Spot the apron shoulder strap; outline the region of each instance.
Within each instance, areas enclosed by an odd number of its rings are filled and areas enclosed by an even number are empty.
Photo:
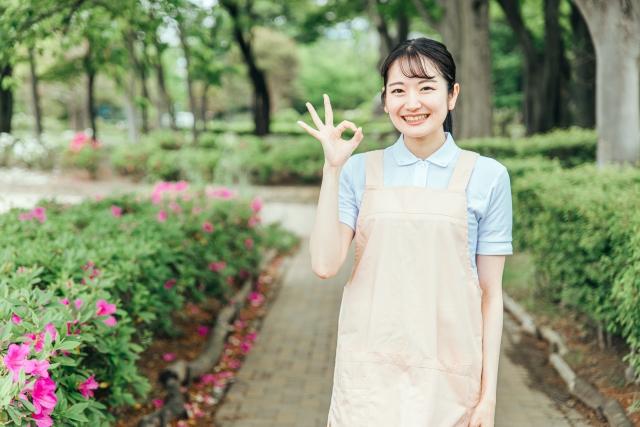
[[[461,150],[454,170],[449,182],[448,190],[453,191],[465,191],[472,172],[479,154],[468,150]]]
[[[370,151],[365,154],[366,166],[366,178],[365,185],[369,187],[373,186],[376,187],[383,187],[383,156],[384,150],[382,149]]]

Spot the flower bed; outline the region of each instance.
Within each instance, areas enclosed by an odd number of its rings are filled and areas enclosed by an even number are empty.
[[[0,217],[2,251],[0,259],[4,282],[0,294],[0,421],[23,425],[34,422],[39,426],[64,425],[107,425],[114,421],[109,409],[135,404],[149,393],[149,382],[138,370],[136,362],[156,334],[172,334],[171,313],[182,308],[185,302],[214,297],[224,301],[240,281],[256,276],[261,257],[267,247],[283,248],[292,244],[292,237],[277,227],[260,225],[261,200],[238,199],[235,193],[225,188],[191,189],[186,182],[165,182],[156,186],[150,200],[132,196],[88,202],[75,206],[64,206],[48,203],[27,212],[12,211]]]

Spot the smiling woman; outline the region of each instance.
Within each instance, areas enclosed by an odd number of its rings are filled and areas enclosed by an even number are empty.
[[[455,79],[455,64],[446,47],[437,41],[423,38],[405,41],[394,49],[382,64],[384,110],[401,135],[394,144],[384,149],[351,155],[365,136],[361,128],[346,120],[335,126],[329,97],[324,95],[324,123],[310,103],[306,103],[316,128],[299,121],[299,125],[321,142],[325,157],[322,185],[310,245],[313,272],[323,278],[334,276],[343,264],[354,235],[356,245],[354,267],[344,287],[340,311],[333,387],[328,420],[328,427],[364,425],[374,427],[424,425],[442,427],[493,427],[494,421],[498,364],[502,325],[502,277],[505,255],[511,254],[511,192],[507,169],[495,160],[458,148],[452,137],[452,114],[460,88]],[[356,132],[349,141],[340,138],[346,128]]]

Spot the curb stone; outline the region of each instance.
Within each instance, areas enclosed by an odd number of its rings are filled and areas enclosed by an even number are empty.
[[[577,375],[563,358],[569,351],[560,334],[546,326],[537,327],[532,316],[525,311],[520,305],[503,291],[504,308],[516,318],[522,330],[536,337],[541,338],[548,342],[552,351],[548,358],[550,362],[561,377],[565,383],[569,392],[608,421],[612,427],[633,427],[632,423],[627,416],[624,410],[617,400],[605,396],[585,380]]]

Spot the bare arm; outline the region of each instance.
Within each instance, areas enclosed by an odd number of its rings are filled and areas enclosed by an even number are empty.
[[[336,274],[345,260],[349,246],[354,234],[352,229],[338,220],[338,195],[340,171],[347,160],[363,138],[362,129],[347,121],[343,121],[337,126],[333,126],[333,114],[328,95],[324,94],[325,123],[323,123],[310,103],[306,104],[312,119],[317,128],[316,130],[300,120],[298,124],[321,143],[325,158],[323,169],[323,176],[315,221],[310,239],[310,249],[312,268],[315,274],[322,278],[327,278]],[[353,137],[349,140],[342,140],[341,135],[348,128],[354,131]]]
[[[348,226],[338,221],[338,186],[341,167],[337,168],[325,165],[323,169],[323,177],[315,220],[310,239],[310,249],[313,272],[321,278],[328,278],[334,276],[342,265],[355,232]]]
[[[481,393],[481,402],[485,402],[490,406],[495,407],[497,386],[498,366],[503,324],[502,278],[505,260],[505,255],[476,255],[477,265],[480,285],[483,290],[482,304],[483,326],[483,363]]]

